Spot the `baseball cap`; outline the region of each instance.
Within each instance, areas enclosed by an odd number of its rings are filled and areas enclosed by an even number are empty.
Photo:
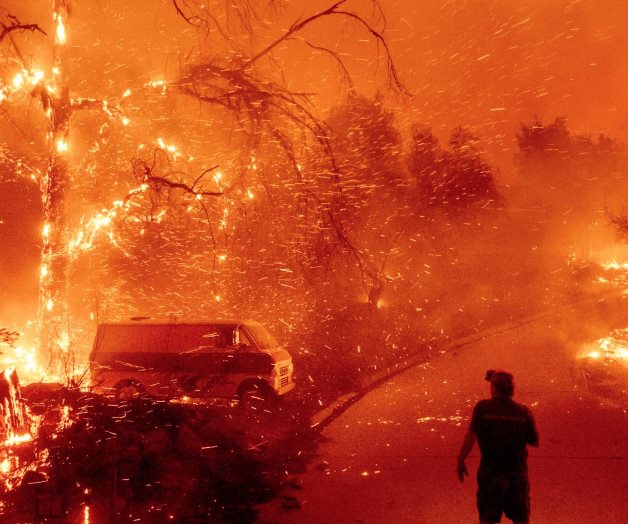
[[[487,370],[486,374],[485,379],[493,384],[500,391],[508,391],[513,387],[514,383],[514,378],[512,374],[504,370]]]

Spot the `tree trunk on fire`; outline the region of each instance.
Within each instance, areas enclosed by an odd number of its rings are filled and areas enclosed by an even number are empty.
[[[67,0],[55,0],[54,13],[56,28],[54,66],[56,82],[52,90],[47,90],[41,94],[44,108],[49,119],[49,165],[41,183],[44,223],[42,243],[42,261],[39,294],[38,329],[38,349],[41,356],[49,354],[48,370],[55,374],[69,372],[66,367],[69,341],[69,314],[67,301],[68,259],[68,237],[66,219],[66,188],[69,177],[69,168],[67,156],[67,141],[71,110],[65,54],[66,33],[65,28],[68,12]]]
[[[17,374],[15,370],[4,370],[0,372],[0,435],[5,441],[14,436],[25,431],[26,424],[23,407],[21,400],[20,386]]]

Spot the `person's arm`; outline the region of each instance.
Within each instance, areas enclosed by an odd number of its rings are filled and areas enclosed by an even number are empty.
[[[539,435],[534,418],[530,410],[528,408],[528,428],[526,438],[526,443],[534,447],[539,447]]]
[[[460,482],[463,482],[465,476],[468,476],[468,470],[466,466],[465,461],[467,457],[470,453],[476,441],[477,437],[476,433],[470,428],[465,436],[465,437],[460,450],[458,458],[457,468],[457,472]]]

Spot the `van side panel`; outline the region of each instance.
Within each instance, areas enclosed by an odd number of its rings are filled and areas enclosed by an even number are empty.
[[[107,366],[113,371],[134,368],[141,368],[159,371],[175,371],[181,368],[180,358],[178,354],[169,352],[167,343],[170,332],[170,326],[164,325],[141,325],[137,326],[115,325],[105,325],[100,328],[94,355],[94,361],[103,366]]]
[[[130,381],[139,383],[147,393],[169,397],[180,396],[233,398],[243,384],[264,382],[281,395],[293,389],[291,357],[288,352],[277,347],[267,348],[249,333],[247,324],[219,322],[195,323],[139,323],[103,324],[99,326],[90,359],[92,384],[95,391],[114,392],[120,385]]]

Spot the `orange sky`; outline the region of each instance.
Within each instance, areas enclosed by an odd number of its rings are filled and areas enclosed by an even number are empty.
[[[529,122],[536,114],[546,122],[560,115],[568,118],[571,131],[594,134],[602,131],[625,140],[628,128],[624,107],[628,82],[628,56],[623,51],[628,43],[628,11],[623,0],[381,0],[387,21],[386,35],[403,81],[415,96],[405,104],[392,100],[401,111],[403,125],[418,121],[432,126],[437,135],[446,140],[450,129],[458,125],[470,127],[482,138],[494,160],[508,170],[519,122]],[[83,37],[72,43],[101,58],[105,64],[100,73],[111,86],[118,80],[131,79],[134,74],[162,75],[166,71],[176,72],[179,56],[198,43],[193,31],[177,18],[169,0],[96,0],[76,3],[73,31]],[[361,90],[385,87],[383,60],[377,68],[374,39],[364,32],[352,32],[352,24],[321,22],[303,34],[313,42],[354,56],[348,63]],[[338,94],[336,64],[327,56],[308,58],[309,49],[295,41],[283,56],[287,63],[286,76],[297,87],[322,93],[320,108],[326,107]],[[321,0],[287,0],[285,13],[272,24],[267,38],[275,36],[300,15],[308,15],[332,2]],[[8,0],[7,7],[29,21],[50,25],[44,13],[50,9],[50,0],[36,0],[29,4],[16,0]],[[370,0],[349,0],[346,5],[369,15],[373,12]]]

